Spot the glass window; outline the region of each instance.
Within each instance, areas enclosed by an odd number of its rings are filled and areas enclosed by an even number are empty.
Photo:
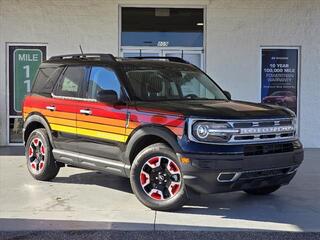
[[[49,67],[51,68],[40,68],[37,75],[35,82],[33,86],[32,92],[35,93],[45,93],[49,94],[51,93],[53,89],[57,79],[60,75],[63,69],[64,68],[53,68]]]
[[[22,143],[22,137],[23,119],[20,117],[10,117],[9,120],[9,142],[12,143]]]
[[[174,46],[197,47],[203,47],[203,26],[204,24],[203,9],[179,8],[144,8],[124,7],[122,10],[122,22],[121,45],[124,46],[152,46],[167,47]]]
[[[85,77],[86,73],[86,67],[80,66],[76,66],[74,67],[68,67],[61,79],[59,83],[59,85],[56,92],[56,95],[61,96],[78,97],[80,92],[81,84]]]
[[[141,52],[125,52],[123,55],[123,57],[127,58],[134,57],[150,57],[159,56],[159,53],[155,52],[147,53],[143,52],[139,53]]]
[[[226,96],[210,78],[196,68],[188,65],[168,63],[148,63],[144,62],[143,64],[129,64],[125,65],[125,70],[128,78],[137,100],[147,101],[186,100],[227,100]]]
[[[102,90],[112,90],[116,92],[117,92],[118,96],[120,96],[120,92],[121,86],[119,81],[116,75],[113,71],[103,67],[92,67],[89,80],[88,92],[87,97],[91,99],[96,99],[97,97],[98,92]]]

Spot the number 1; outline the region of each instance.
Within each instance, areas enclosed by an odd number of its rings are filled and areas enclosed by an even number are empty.
[[[30,66],[28,65],[24,65],[26,66],[23,66],[24,71],[25,69],[26,75],[25,74],[26,78],[30,78]]]
[[[24,82],[26,85],[27,90],[28,94],[30,91],[31,85],[30,87],[31,83],[30,85],[30,80],[25,80]]]

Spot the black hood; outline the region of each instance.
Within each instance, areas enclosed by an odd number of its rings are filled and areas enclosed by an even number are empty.
[[[138,102],[136,102],[136,106],[137,110],[143,112],[148,111],[161,113],[162,111],[167,112],[177,113],[183,115],[187,117],[193,116],[194,117],[213,118],[222,119],[248,119],[281,118],[292,117],[295,115],[289,110],[285,109],[281,107],[240,101],[211,100],[180,100],[180,101]]]

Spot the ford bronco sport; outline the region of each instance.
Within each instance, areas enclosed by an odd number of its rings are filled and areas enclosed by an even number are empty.
[[[242,190],[249,194],[270,194],[291,181],[303,159],[303,148],[297,137],[295,116],[293,112],[283,107],[239,101],[232,101],[229,93],[224,91],[208,76],[198,68],[180,58],[164,57],[116,58],[109,54],[74,55],[56,56],[41,64],[31,92],[24,100],[23,109],[24,124],[23,133],[25,144],[28,170],[35,179],[45,181],[53,179],[63,166],[72,166],[115,174],[130,178],[132,189],[137,198],[145,205],[152,209],[161,210],[173,210],[183,206],[190,192],[213,193]]]

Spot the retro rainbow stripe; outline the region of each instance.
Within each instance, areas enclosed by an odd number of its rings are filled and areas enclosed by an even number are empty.
[[[28,116],[28,115],[35,112],[40,113],[45,117],[53,131],[63,132],[96,138],[121,142],[126,142],[130,135],[137,127],[147,124],[158,124],[166,127],[169,129],[180,138],[182,137],[184,128],[184,118],[181,116],[159,114],[158,112],[150,112],[149,108],[147,112],[141,112],[134,109],[129,109],[130,113],[130,120],[126,129],[126,125],[127,109],[120,109],[118,110],[104,104],[93,102],[88,102],[64,99],[54,100],[53,104],[50,98],[50,104],[44,100],[48,100],[48,98],[40,97],[30,96],[26,98],[23,110],[23,116],[25,120]],[[88,108],[92,110],[93,115],[86,115],[78,113],[80,108]],[[48,105],[56,105],[56,111],[51,111],[44,108]]]

